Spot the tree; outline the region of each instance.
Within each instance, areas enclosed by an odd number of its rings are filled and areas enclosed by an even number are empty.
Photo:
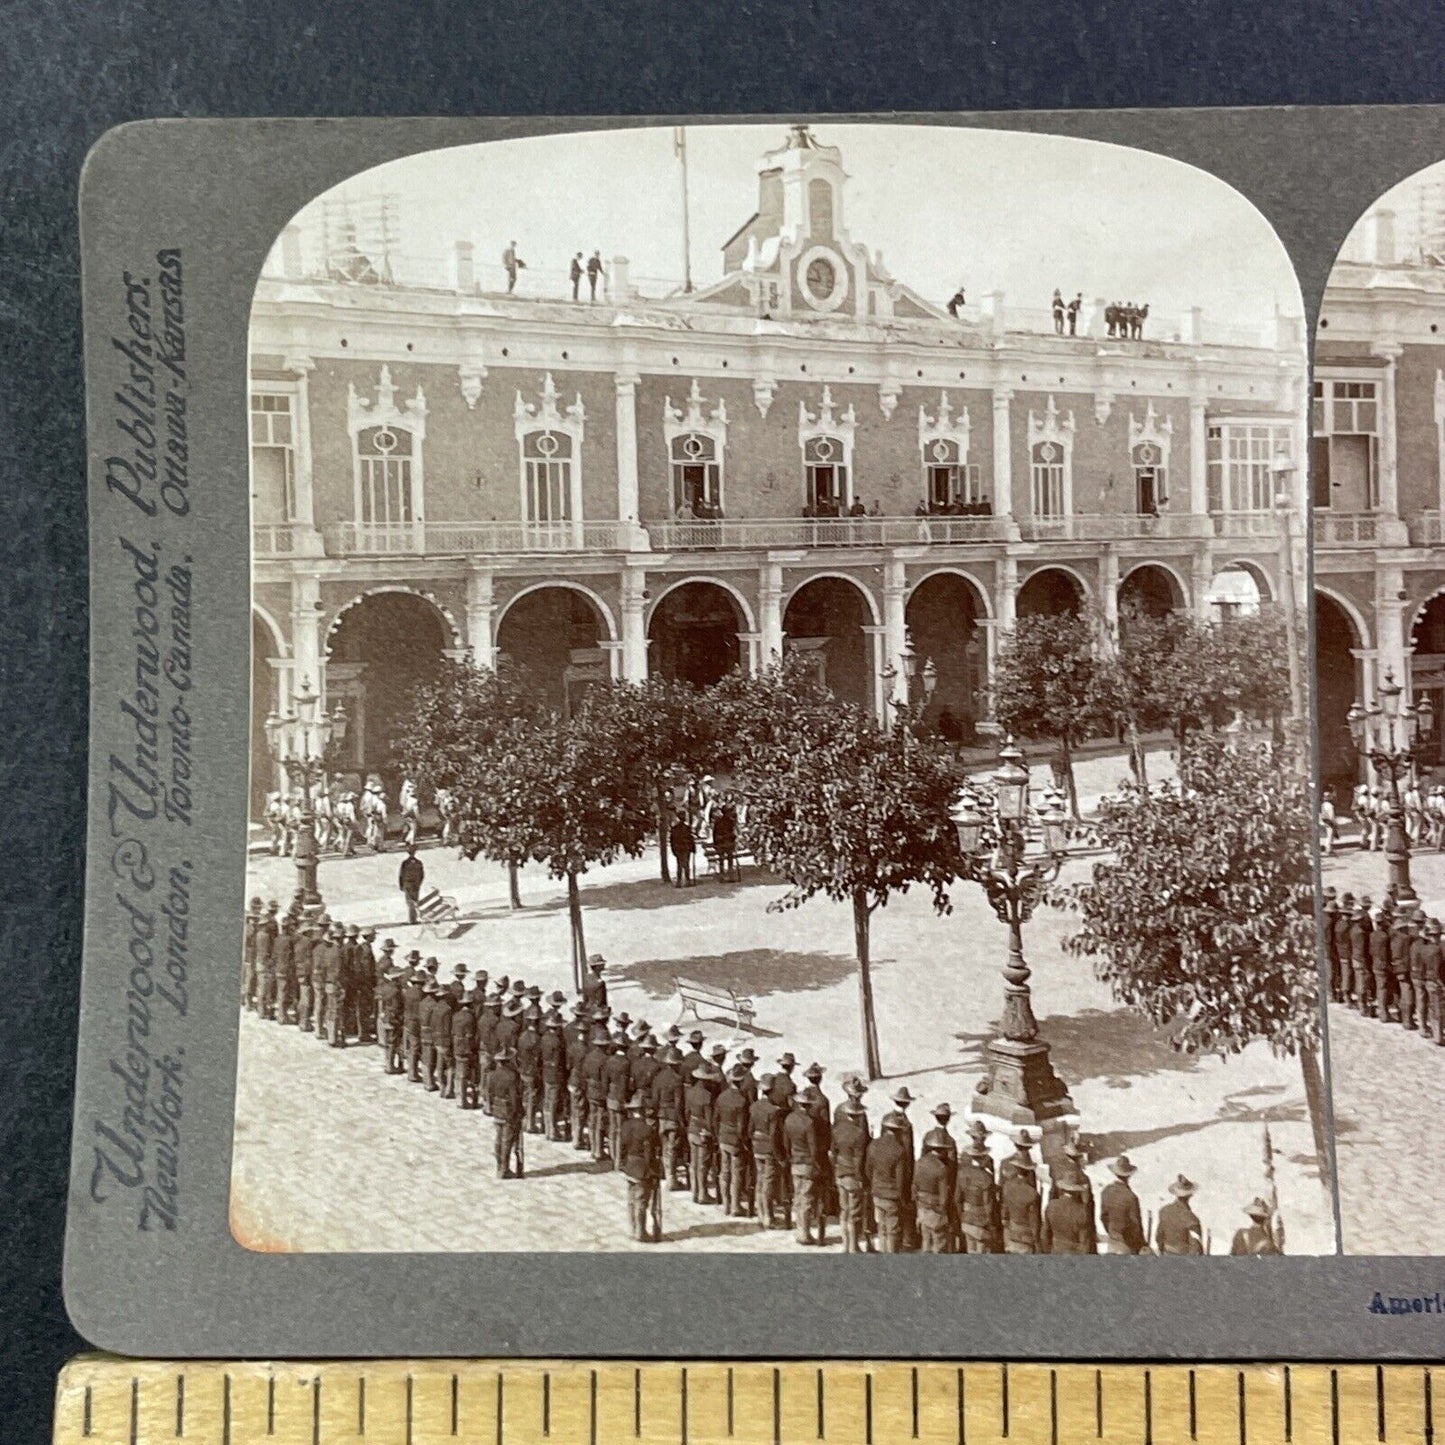
[[[1319,981],[1311,858],[1313,813],[1306,780],[1269,745],[1246,741],[1232,746],[1216,735],[1203,735],[1180,757],[1178,781],[1150,790],[1127,784],[1120,798],[1103,800],[1097,829],[1108,860],[1095,864],[1091,880],[1054,890],[1050,900],[1079,914],[1082,927],[1064,942],[1067,951],[1092,960],[1095,972],[1120,1000],[1171,1032],[1171,1043],[1184,1052],[1236,1053],[1261,1039],[1279,1056],[1299,1056],[1318,1157],[1330,1157],[1320,1065]]]
[[[858,966],[864,1059],[869,1079],[882,1075],[870,966],[871,918],[895,892],[903,893],[916,884],[930,889],[939,912],[950,909],[947,887],[962,865],[949,813],[957,782],[949,757],[921,746],[902,723],[884,731],[860,710],[830,699],[825,707],[813,696],[795,720],[802,724],[794,734],[759,741],[760,727],[740,768],[740,784],[746,800],[743,840],[760,862],[789,881],[790,891],[769,905],[773,911],[798,907],[817,894],[852,906]],[[763,682],[753,695],[761,708],[783,678],[782,671]]]
[[[1049,738],[1058,742],[1068,803],[1073,817],[1079,819],[1078,795],[1073,766],[1073,750],[1096,729],[1108,709],[1100,709],[1101,679],[1097,627],[1087,617],[1071,615],[1019,617],[1000,647],[995,669],[994,692],[997,720],[1015,737]]]

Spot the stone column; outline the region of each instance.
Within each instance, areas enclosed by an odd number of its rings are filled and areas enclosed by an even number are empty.
[[[1006,632],[1012,629],[1016,618],[1016,602],[1019,585],[1017,559],[1009,554],[998,558],[996,565],[994,608],[997,629]]]
[[[784,645],[782,600],[783,590],[783,569],[780,563],[766,561],[760,567],[760,633],[761,665],[765,668],[783,656]]]
[[[1012,490],[1012,442],[1010,420],[1010,405],[1014,392],[1008,387],[994,386],[993,393],[993,509],[995,515],[1012,517],[1014,513]]]
[[[474,567],[466,577],[466,636],[468,649],[476,666],[490,670],[495,668],[496,658],[494,631],[494,605],[493,576],[492,571]]]
[[[994,721],[994,706],[993,695],[995,683],[996,656],[999,624],[996,618],[983,618],[976,621],[976,635],[981,638],[985,651],[985,683],[986,693],[974,725]]]
[[[631,683],[643,683],[648,677],[648,645],[644,618],[646,575],[642,569],[628,567],[622,573],[622,630],[620,664],[620,677]]]
[[[761,669],[761,648],[762,634],[758,632],[740,632],[736,634],[739,645],[739,661],[747,676],[756,677]]]
[[[906,707],[910,701],[908,680],[902,661],[907,638],[906,617],[906,579],[904,562],[896,558],[889,558],[884,567],[884,643],[885,659],[881,668],[891,667],[894,671],[892,701]]]
[[[1212,622],[1214,610],[1209,600],[1209,594],[1213,581],[1213,560],[1207,543],[1202,543],[1190,558],[1191,601],[1196,618],[1203,623]]]
[[[1113,634],[1117,635],[1119,612],[1120,569],[1118,556],[1107,544],[1098,556],[1098,583],[1101,606],[1104,622]]]
[[[639,379],[637,373],[620,373],[615,376],[616,413],[617,507],[629,550],[637,549],[640,530],[637,420],[636,411],[636,390]]]
[[[1208,512],[1208,479],[1206,401],[1202,394],[1191,395],[1189,402],[1189,510],[1192,515],[1205,516]],[[1220,506],[1228,508],[1223,500]]]
[[[283,369],[296,377],[292,420],[293,428],[293,478],[292,551],[294,555],[323,555],[322,539],[316,528],[314,511],[313,462],[309,405],[309,374],[315,367],[315,361],[308,356],[292,355],[283,359]]]
[[[1398,343],[1377,343],[1371,347],[1371,354],[1386,359],[1386,364],[1381,373],[1380,400],[1377,426],[1379,441],[1378,455],[1379,469],[1376,511],[1387,516],[1399,516],[1398,483],[1398,460],[1396,430],[1396,382],[1397,360],[1403,349]]]
[[[599,646],[607,655],[609,677],[612,683],[631,679],[625,679],[625,657],[626,641],[603,641]]]
[[[877,625],[865,625],[862,630],[869,640],[870,646],[873,708],[877,721],[886,727],[889,721],[889,701],[885,694],[883,672],[886,662],[887,628]]]
[[[1403,613],[1408,603],[1399,600],[1403,589],[1403,569],[1397,564],[1382,564],[1377,566],[1375,603],[1377,648],[1376,683],[1381,681],[1388,670],[1400,686],[1407,689],[1410,681],[1406,641],[1403,631]]]
[[[292,645],[293,667],[292,690],[298,690],[302,681],[308,681],[313,692],[324,700],[326,691],[321,659],[321,612],[320,579],[317,573],[298,571],[292,575]]]

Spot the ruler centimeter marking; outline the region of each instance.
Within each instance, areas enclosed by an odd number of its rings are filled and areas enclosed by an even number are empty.
[[[89,1355],[66,1367],[57,1391],[54,1445],[342,1445],[433,1445],[460,1440],[472,1445],[613,1445],[629,1438],[647,1445],[813,1445],[902,1445],[1071,1445],[1090,1439],[1113,1445],[1342,1445],[1436,1445],[1433,1375],[1429,1366],[1291,1365],[1110,1365],[881,1361],[338,1361],[314,1363],[129,1361]]]

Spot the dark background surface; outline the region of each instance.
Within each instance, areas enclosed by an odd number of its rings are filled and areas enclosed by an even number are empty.
[[[0,118],[0,438],[0,674],[7,834],[0,888],[0,1441],[45,1441],[56,1371],[84,1343],[68,1328],[59,1286],[79,956],[86,703],[86,532],[75,188],[84,152],[112,124],[150,116],[778,112],[1445,101],[1440,67],[1445,14],[1404,0],[1244,3],[931,4],[599,3],[595,0],[399,0],[118,3],[57,2],[5,6]]]

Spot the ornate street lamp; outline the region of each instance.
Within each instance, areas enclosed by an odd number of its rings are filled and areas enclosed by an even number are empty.
[[[1367,708],[1357,699],[1348,711],[1347,720],[1356,751],[1374,771],[1375,776],[1387,779],[1389,804],[1385,849],[1392,887],[1397,903],[1412,906],[1418,901],[1410,879],[1410,849],[1399,779],[1411,775],[1434,732],[1434,711],[1427,693],[1418,704],[1402,701],[1403,690],[1388,668],[1378,688],[1378,703]]]
[[[293,783],[302,788],[302,808],[295,848],[295,862],[298,876],[297,899],[306,914],[320,913],[323,901],[317,887],[317,851],[313,792],[317,781],[324,776],[324,757],[331,743],[344,741],[349,720],[339,702],[330,715],[320,709],[320,699],[311,690],[309,680],[303,678],[295,698],[295,713],[268,715],[264,725],[269,753]]]
[[[979,883],[996,915],[1008,928],[1008,957],[1002,971],[1005,985],[1001,1033],[987,1044],[987,1073],[975,1091],[971,1111],[1018,1125],[1038,1125],[1077,1112],[1065,1085],[1051,1067],[1049,1045],[1040,1038],[1031,1004],[1030,971],[1022,950],[1022,927],[1036,909],[1045,887],[1057,877],[1068,852],[1067,816],[1061,795],[1051,787],[1045,790],[1045,807],[1040,816],[1042,852],[1029,854],[1026,829],[1029,807],[1029,775],[1021,752],[1009,737],[1000,752],[1000,764],[992,776],[992,798],[983,797],[965,785],[950,813],[968,870],[967,876]]]

